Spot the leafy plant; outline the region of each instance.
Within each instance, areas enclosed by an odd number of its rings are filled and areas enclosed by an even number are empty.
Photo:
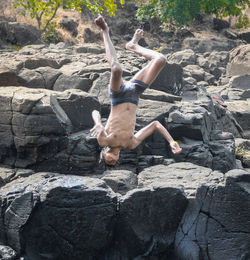
[[[235,23],[236,28],[240,29],[241,28],[248,28],[250,25],[250,21],[247,15],[245,13],[244,15],[240,15],[236,24]]]
[[[57,25],[57,23],[53,21],[52,22],[51,21],[47,27],[46,31],[44,32],[42,36],[42,40],[47,43],[57,43],[61,41],[62,41],[62,40],[59,35],[57,29],[56,31]]]
[[[241,160],[241,158],[242,160],[244,156],[246,151],[245,148],[245,146],[243,145],[236,147],[235,152],[236,158]]]
[[[158,18],[162,23],[169,23],[174,24],[178,26],[188,25],[192,20],[197,19],[200,13],[208,14],[212,14],[220,18],[228,16],[235,16],[241,18],[241,24],[247,25],[247,16],[242,16],[242,11],[246,9],[247,6],[250,6],[250,0],[138,0],[139,6],[137,14],[138,18],[145,19],[151,19],[154,17]]]
[[[56,16],[56,14],[59,8],[75,10],[81,12],[82,8],[85,8],[89,10],[93,13],[102,13],[105,9],[110,16],[114,15],[117,8],[116,0],[104,0],[100,1],[94,0],[15,0],[14,8],[19,8],[24,16],[28,13],[32,19],[37,19],[38,28],[44,32],[46,31],[48,27],[51,22]],[[120,0],[120,4],[123,6],[126,0]]]
[[[18,45],[14,44],[11,45],[11,46],[13,50],[18,51],[22,49],[22,47]]]

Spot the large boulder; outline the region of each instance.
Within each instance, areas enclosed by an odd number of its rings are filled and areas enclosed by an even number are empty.
[[[250,118],[250,103],[249,99],[247,100],[243,100],[233,101],[227,102],[227,107],[243,130],[244,132],[242,136],[242,137],[249,138],[250,138],[250,126],[249,122]]]
[[[229,62],[227,65],[227,74],[229,77],[232,76],[236,76],[250,74],[250,44],[246,44],[248,45],[243,45],[239,46],[233,50],[231,51],[230,55]]]
[[[24,45],[36,43],[41,43],[40,36],[41,38],[41,32],[35,27],[29,24],[20,23],[14,22],[9,22],[1,21],[0,24],[0,38],[6,42],[9,43],[17,45]]]
[[[34,70],[27,69],[25,68],[20,71],[18,75],[20,85],[31,88],[37,88],[52,89],[53,86],[57,79],[60,75],[61,74],[58,70],[48,67],[41,67]]]
[[[204,182],[198,189],[194,199],[190,201],[187,209],[179,226],[175,241],[175,248],[178,259],[195,259],[199,260],[208,259],[214,260],[219,259],[248,259],[250,254],[249,248],[250,240],[250,231],[248,223],[250,218],[248,209],[250,201],[249,191],[250,175],[248,172],[241,170],[231,170],[225,174],[225,179],[221,175],[220,181],[216,179],[208,184]]]
[[[78,31],[77,26],[78,28],[78,23],[73,20],[74,19],[66,18],[66,17],[62,19],[61,20],[59,23],[60,26],[68,31],[72,34],[72,36],[76,37],[78,35]]]
[[[182,66],[192,65],[196,64],[197,55],[196,54],[192,49],[184,49],[186,50],[178,51],[174,53],[168,57],[168,61],[172,63],[176,63]]]
[[[183,101],[179,107],[171,112],[166,120],[166,124],[174,139],[179,140],[183,149],[182,153],[174,158],[178,161],[186,161],[193,162],[199,165],[209,167],[215,170],[219,170],[225,172],[235,167],[235,151],[234,138],[232,134],[221,132],[225,129],[220,127],[217,122],[217,116],[215,107],[211,100],[211,98],[205,94],[203,96],[198,91],[199,101],[191,102],[195,98],[191,90],[190,94],[187,91],[184,95],[187,101]],[[187,95],[191,95],[189,101]]]
[[[214,37],[210,39],[204,38],[206,39],[192,38],[188,38],[184,39],[183,44],[183,49],[191,49],[196,52],[205,53],[205,52],[222,51],[229,51],[239,45],[239,42],[229,39],[227,39],[223,37]]]
[[[150,86],[150,88],[176,95],[179,95],[183,86],[182,82],[183,76],[183,71],[181,66],[177,64],[166,63],[166,65],[165,65],[156,79]]]
[[[93,122],[91,116],[91,112],[95,109],[100,110],[99,103],[96,98],[84,92],[75,90],[63,92],[54,92],[47,90],[23,88],[19,87],[8,88],[2,87],[0,90],[0,97],[2,106],[1,111],[2,114],[0,128],[1,141],[0,142],[1,150],[0,157],[2,163],[8,164],[13,166],[24,167],[30,166],[37,167],[40,165],[45,170],[47,166],[52,170],[57,170],[61,167],[66,171],[70,169],[69,164],[69,159],[73,150],[80,150],[82,155],[77,159],[89,162],[90,157],[92,163],[96,163],[96,142],[89,146],[84,146],[87,135],[83,133],[76,135],[74,133],[85,130],[89,130],[93,126]],[[93,152],[92,156],[90,151]]]
[[[45,173],[38,173],[26,178],[20,178],[2,187],[0,193],[1,215],[0,219],[1,243],[7,242],[19,255],[24,254],[26,259],[44,259],[48,257],[54,259],[96,259],[101,255],[103,250],[110,245],[113,236],[114,224],[114,219],[116,215],[117,199],[114,193],[107,187],[103,181],[87,177],[67,176],[57,174]],[[4,202],[8,200],[7,204]]]
[[[228,86],[228,93],[227,93],[229,101],[236,100],[245,100],[250,98],[250,74],[246,74],[244,75],[240,75],[231,77]]]

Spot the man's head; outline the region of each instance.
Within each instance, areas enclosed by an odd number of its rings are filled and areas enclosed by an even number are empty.
[[[101,158],[102,156],[106,164],[112,166],[116,165],[117,161],[118,163],[119,158],[120,148],[112,148],[108,147],[108,148],[101,152]]]

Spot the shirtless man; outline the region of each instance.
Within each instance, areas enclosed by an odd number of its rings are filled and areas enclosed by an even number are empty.
[[[141,142],[155,131],[159,132],[169,143],[172,151],[175,154],[179,154],[182,150],[176,141],[175,142],[169,133],[160,122],[154,121],[134,134],[136,118],[136,112],[139,96],[155,79],[164,66],[166,62],[165,56],[152,50],[147,49],[139,45],[138,42],[143,35],[143,31],[141,29],[137,29],[131,41],[126,44],[126,49],[134,52],[144,57],[150,61],[146,67],[141,70],[129,81],[124,83],[122,79],[122,69],[118,61],[115,50],[109,35],[109,29],[103,17],[99,16],[95,21],[96,25],[100,27],[103,37],[107,60],[111,68],[111,76],[109,90],[111,101],[111,111],[105,129],[102,124],[99,112],[95,110],[91,113],[95,124],[94,127],[90,130],[92,136],[97,138],[98,142],[101,147],[108,147],[101,153],[107,165],[115,165],[119,158],[120,149],[127,147],[134,150]]]

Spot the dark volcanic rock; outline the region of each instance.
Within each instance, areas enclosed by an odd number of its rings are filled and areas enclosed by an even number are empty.
[[[97,145],[96,140],[89,148],[83,144],[87,135],[81,134],[73,137],[68,135],[91,128],[93,124],[91,114],[93,109],[99,110],[99,103],[96,98],[86,93],[80,91],[74,90],[67,92],[56,92],[41,90],[33,90],[26,88],[1,88],[0,92],[0,96],[2,107],[1,109],[2,115],[0,122],[1,136],[0,144],[1,150],[0,154],[1,162],[7,164],[14,166],[23,167],[31,166],[35,168],[40,167],[44,168],[47,164],[49,170],[59,171],[60,167],[63,173],[70,168],[69,160],[73,151],[81,150],[82,155],[77,160],[88,162],[96,162],[96,149]],[[52,95],[56,95],[54,98],[55,102],[50,103]],[[76,153],[74,157],[78,157]]]
[[[177,255],[180,259],[227,259],[231,260],[238,259],[249,259],[250,253],[249,249],[250,242],[249,215],[250,199],[249,194],[250,174],[242,170],[233,170],[226,173],[224,182],[216,183],[208,185],[204,184],[198,188],[196,198],[190,202],[188,207],[180,224],[176,237],[175,244]]]
[[[250,44],[245,45],[239,46],[230,52],[230,56],[229,61],[227,65],[227,74],[229,77],[234,76],[238,76],[243,75],[250,74],[250,62],[249,64],[250,56]]]
[[[229,22],[228,22],[225,20],[220,19],[216,18],[213,18],[213,29],[220,31],[220,30],[224,29],[229,28]]]
[[[63,18],[59,23],[61,27],[65,28],[67,30],[75,37],[78,35],[78,28],[77,30],[78,25],[75,21],[69,18]]]
[[[167,63],[162,70],[156,79],[152,84],[150,88],[166,92],[171,94],[178,95],[179,95],[183,85],[182,83],[183,71],[181,66],[177,64],[173,64]]]
[[[176,161],[186,161],[193,162],[199,165],[209,167],[215,170],[219,170],[225,172],[235,167],[235,152],[234,137],[230,134],[223,133],[218,127],[217,120],[217,116],[215,112],[215,107],[211,101],[210,97],[200,89],[195,93],[195,91],[186,91],[183,95],[184,100],[178,108],[170,113],[166,124],[169,130],[176,140],[180,140],[183,151],[180,155],[176,156]],[[198,100],[195,103],[195,95],[197,95]]]
[[[113,235],[114,220],[116,209],[116,196],[108,189],[103,181],[86,177],[67,176],[45,173],[39,173],[25,179],[21,178],[3,187],[0,192],[1,210],[2,213],[0,218],[1,242],[8,241],[8,244],[16,250],[18,254],[22,253],[29,259],[44,259],[48,257],[52,259],[96,259],[103,249],[109,245]]]
[[[41,43],[40,36],[41,38],[41,32],[35,27],[31,25],[22,23],[11,22],[9,23],[1,20],[0,25],[0,36],[1,40],[4,40],[5,42],[17,45],[23,45],[37,43]]]
[[[239,33],[239,37],[245,41],[249,44],[250,44],[250,31],[247,31]]]

